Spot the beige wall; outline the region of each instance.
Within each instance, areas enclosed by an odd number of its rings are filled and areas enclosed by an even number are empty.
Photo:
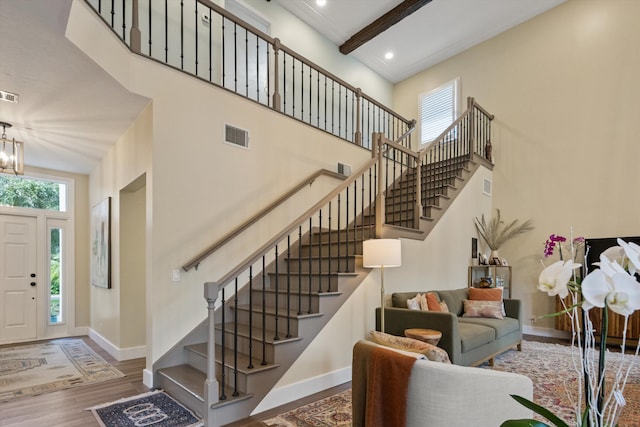
[[[460,77],[463,97],[473,96],[496,117],[493,130],[495,164],[493,208],[500,208],[505,218],[534,219],[536,227],[534,231],[506,245],[500,252],[512,263],[516,297],[524,301],[525,319],[553,311],[553,300],[535,289],[544,242],[551,233],[568,235],[572,226],[576,236],[603,237],[640,234],[638,219],[640,200],[632,195],[631,185],[637,181],[633,174],[639,154],[638,137],[640,127],[637,97],[640,91],[640,57],[636,44],[640,34],[637,18],[640,14],[640,2],[625,0],[570,0],[560,6],[499,36],[398,84],[394,95],[394,108],[407,117],[416,117],[418,101],[417,95],[455,77]],[[528,326],[552,327],[550,320]]]
[[[121,280],[124,276],[121,272],[121,253],[127,249],[122,247],[121,225],[124,220],[124,230],[128,228],[130,219],[122,218],[128,209],[143,209],[141,201],[123,206],[120,192],[145,173],[150,174],[152,126],[153,107],[149,105],[116,143],[90,175],[90,199],[89,206],[94,206],[107,197],[111,197],[111,289],[90,286],[91,330],[107,341],[117,351],[145,345],[145,340],[140,338],[145,336],[146,326],[143,315],[131,315],[132,311],[145,305],[144,293],[132,292],[132,284]]]

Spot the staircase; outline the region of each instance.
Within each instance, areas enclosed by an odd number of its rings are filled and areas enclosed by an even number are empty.
[[[368,274],[361,264],[362,241],[376,237],[375,202],[365,207],[366,173],[358,172],[346,187],[346,194],[353,198],[341,208],[329,205],[327,212],[299,227],[286,235],[286,248],[279,251],[277,244],[270,263],[264,256],[257,258],[259,271],[254,277],[250,272],[244,283],[235,279],[229,289],[221,288],[221,308],[215,311],[215,372],[221,387],[218,402],[212,405],[210,414],[203,413],[208,362],[207,339],[207,321],[203,323],[154,366],[158,385],[202,417],[209,416],[211,425],[224,425],[247,417],[266,395]],[[477,168],[483,165],[491,169],[491,163],[477,154],[465,155],[430,163],[420,168],[420,189],[423,206],[419,218],[415,219],[416,169],[407,169],[386,185],[384,235],[424,239]],[[341,217],[345,209],[350,212],[354,205],[362,207],[342,226],[334,216]],[[352,188],[351,184],[359,182],[361,187]]]

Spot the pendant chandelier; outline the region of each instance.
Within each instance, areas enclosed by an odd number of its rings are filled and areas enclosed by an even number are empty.
[[[0,122],[0,126],[2,126],[2,133],[0,143],[0,172],[5,173],[11,173],[17,175],[24,175],[24,159],[23,155],[24,151],[24,143],[20,141],[16,141],[13,137],[10,141],[6,134],[6,129],[12,127],[11,124],[4,122]]]

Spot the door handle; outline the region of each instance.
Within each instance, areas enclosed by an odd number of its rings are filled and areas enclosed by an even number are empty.
[[[29,284],[33,287],[37,286],[36,285],[36,282],[32,282]]]

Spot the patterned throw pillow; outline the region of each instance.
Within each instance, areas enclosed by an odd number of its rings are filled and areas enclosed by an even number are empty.
[[[410,338],[396,336],[376,331],[371,331],[370,334],[373,342],[388,347],[400,350],[423,354],[431,361],[446,363],[451,363],[447,352],[441,348],[425,342]]]
[[[502,301],[493,301],[471,300],[463,300],[464,308],[464,312],[463,317],[475,317],[503,319],[504,317],[502,313],[503,307]]]
[[[471,287],[473,288],[469,288],[469,300],[494,301],[500,301],[502,305],[502,312],[503,316],[506,315],[503,302],[503,288],[475,288]]]

